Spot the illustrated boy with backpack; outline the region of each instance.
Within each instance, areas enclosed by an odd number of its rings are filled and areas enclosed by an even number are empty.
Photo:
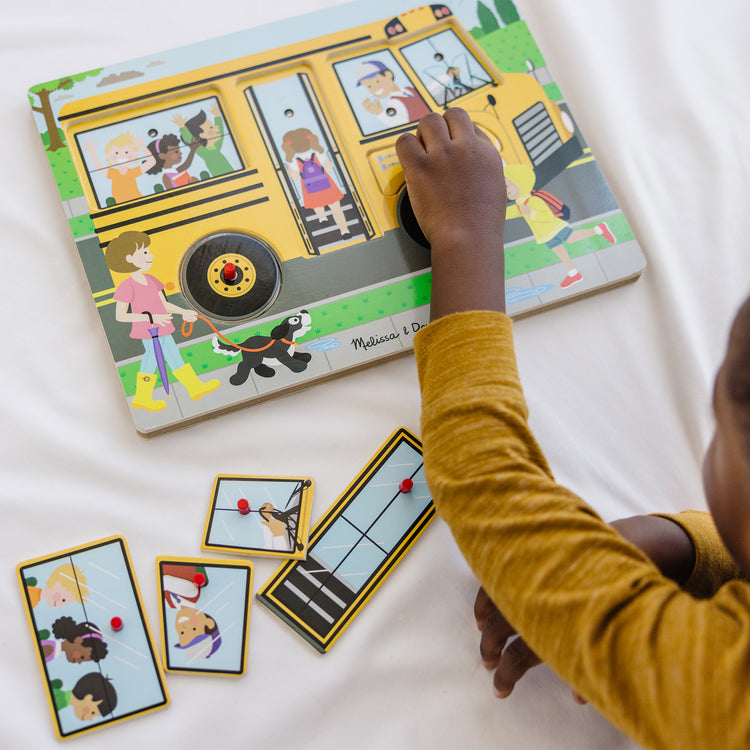
[[[568,223],[570,211],[559,199],[545,191],[537,191],[533,189],[536,177],[532,167],[518,164],[508,164],[504,168],[508,200],[514,200],[514,204],[507,207],[506,220],[519,217],[525,219],[538,244],[544,244],[556,254],[567,270],[567,275],[560,284],[563,289],[580,282],[583,277],[575,267],[565,247],[565,243],[574,243],[598,234],[613,245],[617,241],[605,221],[593,227],[572,230]]]
[[[332,217],[342,237],[351,236],[340,202],[344,195],[326,171],[333,168],[331,162],[323,156],[324,148],[320,145],[318,137],[306,128],[299,128],[288,132],[283,136],[282,149],[286,158],[285,167],[291,179],[299,179],[303,205],[307,209],[313,210],[320,223],[327,223],[326,208],[330,209]]]

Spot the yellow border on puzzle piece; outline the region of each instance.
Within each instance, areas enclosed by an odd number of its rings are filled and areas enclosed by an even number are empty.
[[[246,672],[251,608],[253,593],[254,567],[252,562],[210,558],[190,557],[158,556],[156,560],[156,569],[159,597],[159,606],[162,654],[162,664],[165,671],[171,673],[225,676],[232,677],[241,677]],[[163,584],[161,570],[161,564],[165,562],[190,565],[243,568],[248,571],[249,576],[247,584],[246,597],[247,605],[244,612],[243,629],[243,645],[241,653],[241,663],[239,672],[220,671],[207,669],[189,669],[170,667],[168,663],[168,652],[169,646],[167,635],[163,597]]]
[[[391,552],[379,567],[382,572],[363,589],[347,608],[346,613],[326,637],[322,638],[313,631],[308,624],[273,596],[274,589],[281,583],[297,562],[292,560],[282,564],[255,596],[263,603],[264,598],[281,612],[291,626],[301,634],[306,633],[311,637],[302,636],[319,652],[326,653],[386,579],[409,549],[421,535],[436,515],[435,506],[429,505],[419,518],[419,524]],[[402,439],[422,454],[421,441],[406,428],[401,427],[394,431],[316,524],[310,535],[310,548],[314,545],[340,516],[343,507],[348,504],[350,498],[361,490],[389,457],[392,450]],[[321,644],[320,649],[315,643]]]
[[[50,709],[56,734],[59,739],[65,740],[105,728],[142,715],[166,708],[171,701],[167,688],[164,674],[146,612],[127,543],[123,536],[113,535],[90,543],[69,548],[55,553],[34,558],[18,564],[16,570],[24,601],[26,617],[34,641],[38,647],[36,623],[32,614],[33,608],[28,597],[26,583],[22,573],[22,569],[41,564],[60,558],[77,554],[115,542],[121,543],[124,560],[129,571],[134,597],[139,608],[144,632],[153,657],[152,663],[164,697],[163,703],[145,708],[136,712],[64,734],[61,730],[58,711],[55,705],[41,649],[37,647],[38,664],[43,681],[48,705]]]
[[[254,475],[220,474],[215,477],[201,544],[201,549],[214,551],[221,551],[237,554],[289,559],[297,560],[306,558],[309,542],[309,533],[310,519],[315,482],[311,477]],[[297,542],[302,545],[302,549],[288,551],[279,551],[257,548],[223,545],[208,542],[209,532],[215,513],[217,495],[220,482],[225,479],[252,482],[275,481],[298,482],[303,484],[300,494],[300,511],[297,524]]]

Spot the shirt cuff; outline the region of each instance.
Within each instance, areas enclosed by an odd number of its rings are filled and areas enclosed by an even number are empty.
[[[675,514],[653,514],[672,521],[680,526],[690,538],[695,551],[695,563],[692,573],[682,587],[687,592],[698,598],[708,598],[714,595],[725,582],[743,577],[742,571],[732,557],[721,539],[710,512],[688,510]]]

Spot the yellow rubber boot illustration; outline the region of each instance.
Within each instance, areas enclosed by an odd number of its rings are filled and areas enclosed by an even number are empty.
[[[131,405],[133,409],[144,409],[151,412],[160,411],[166,409],[166,403],[162,400],[153,400],[152,395],[157,379],[155,375],[146,373],[139,372],[137,375],[136,392]]]
[[[190,396],[194,401],[211,392],[217,389],[221,384],[218,379],[214,379],[204,382],[198,378],[189,364],[186,364],[178,369],[173,371],[174,375],[187,390]]]

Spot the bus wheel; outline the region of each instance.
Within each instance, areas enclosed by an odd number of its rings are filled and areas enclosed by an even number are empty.
[[[180,271],[182,291],[188,302],[205,315],[218,320],[237,321],[256,317],[268,308],[278,295],[281,279],[280,265],[273,250],[259,238],[240,233],[226,232],[212,235],[202,239],[190,248],[183,258]]]
[[[423,233],[414,214],[412,206],[406,189],[404,187],[398,199],[396,208],[398,221],[401,227],[411,239],[423,247],[429,249],[431,245]]]

